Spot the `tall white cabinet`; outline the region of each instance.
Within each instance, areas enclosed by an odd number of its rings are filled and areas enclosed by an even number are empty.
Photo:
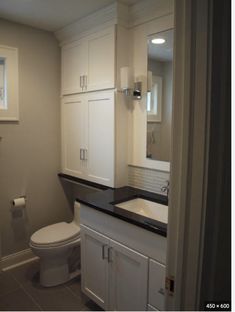
[[[128,109],[125,97],[121,93],[117,92],[117,86],[116,81],[118,77],[119,68],[125,61],[124,53],[120,51],[120,46],[125,35],[124,31],[117,31],[117,26],[113,26],[100,31],[96,32],[77,41],[62,46],[62,102],[61,106],[62,138],[62,172],[66,174],[110,187],[119,187],[127,184],[127,134],[128,130],[127,123],[127,119]]]

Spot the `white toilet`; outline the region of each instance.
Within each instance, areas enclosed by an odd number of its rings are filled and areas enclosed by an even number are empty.
[[[70,223],[62,222],[47,226],[35,232],[31,237],[29,244],[34,254],[40,258],[40,285],[48,287],[58,285],[68,281],[69,280],[79,274],[79,270],[70,274],[69,269],[69,258],[71,255],[73,250],[80,245],[80,204],[75,201],[74,206],[74,220]]]

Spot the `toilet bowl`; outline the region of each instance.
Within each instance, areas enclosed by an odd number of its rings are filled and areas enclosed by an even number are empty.
[[[37,255],[40,259],[40,284],[46,287],[55,286],[64,283],[79,274],[79,269],[74,272],[69,272],[69,259],[74,249],[80,245],[80,204],[75,201],[74,206],[74,218],[71,223],[61,222],[44,227],[36,232],[31,236],[29,245],[35,255]]]

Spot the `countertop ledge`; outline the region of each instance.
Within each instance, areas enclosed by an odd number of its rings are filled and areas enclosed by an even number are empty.
[[[162,195],[131,187],[126,186],[119,188],[115,189],[111,189],[105,190],[101,192],[96,192],[89,194],[80,194],[76,199],[77,201],[90,207],[97,210],[135,225],[165,237],[167,236],[167,224],[143,216],[126,210],[121,208],[116,207],[115,204],[136,198],[141,198],[145,199],[162,204],[168,206],[168,201],[167,197]]]

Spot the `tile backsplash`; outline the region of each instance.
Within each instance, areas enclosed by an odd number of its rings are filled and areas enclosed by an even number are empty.
[[[132,166],[128,165],[128,185],[134,187],[146,190],[152,192],[160,194],[167,195],[161,191],[161,187],[165,185],[167,180],[169,181],[170,175],[170,173],[152,169],[140,167]]]

